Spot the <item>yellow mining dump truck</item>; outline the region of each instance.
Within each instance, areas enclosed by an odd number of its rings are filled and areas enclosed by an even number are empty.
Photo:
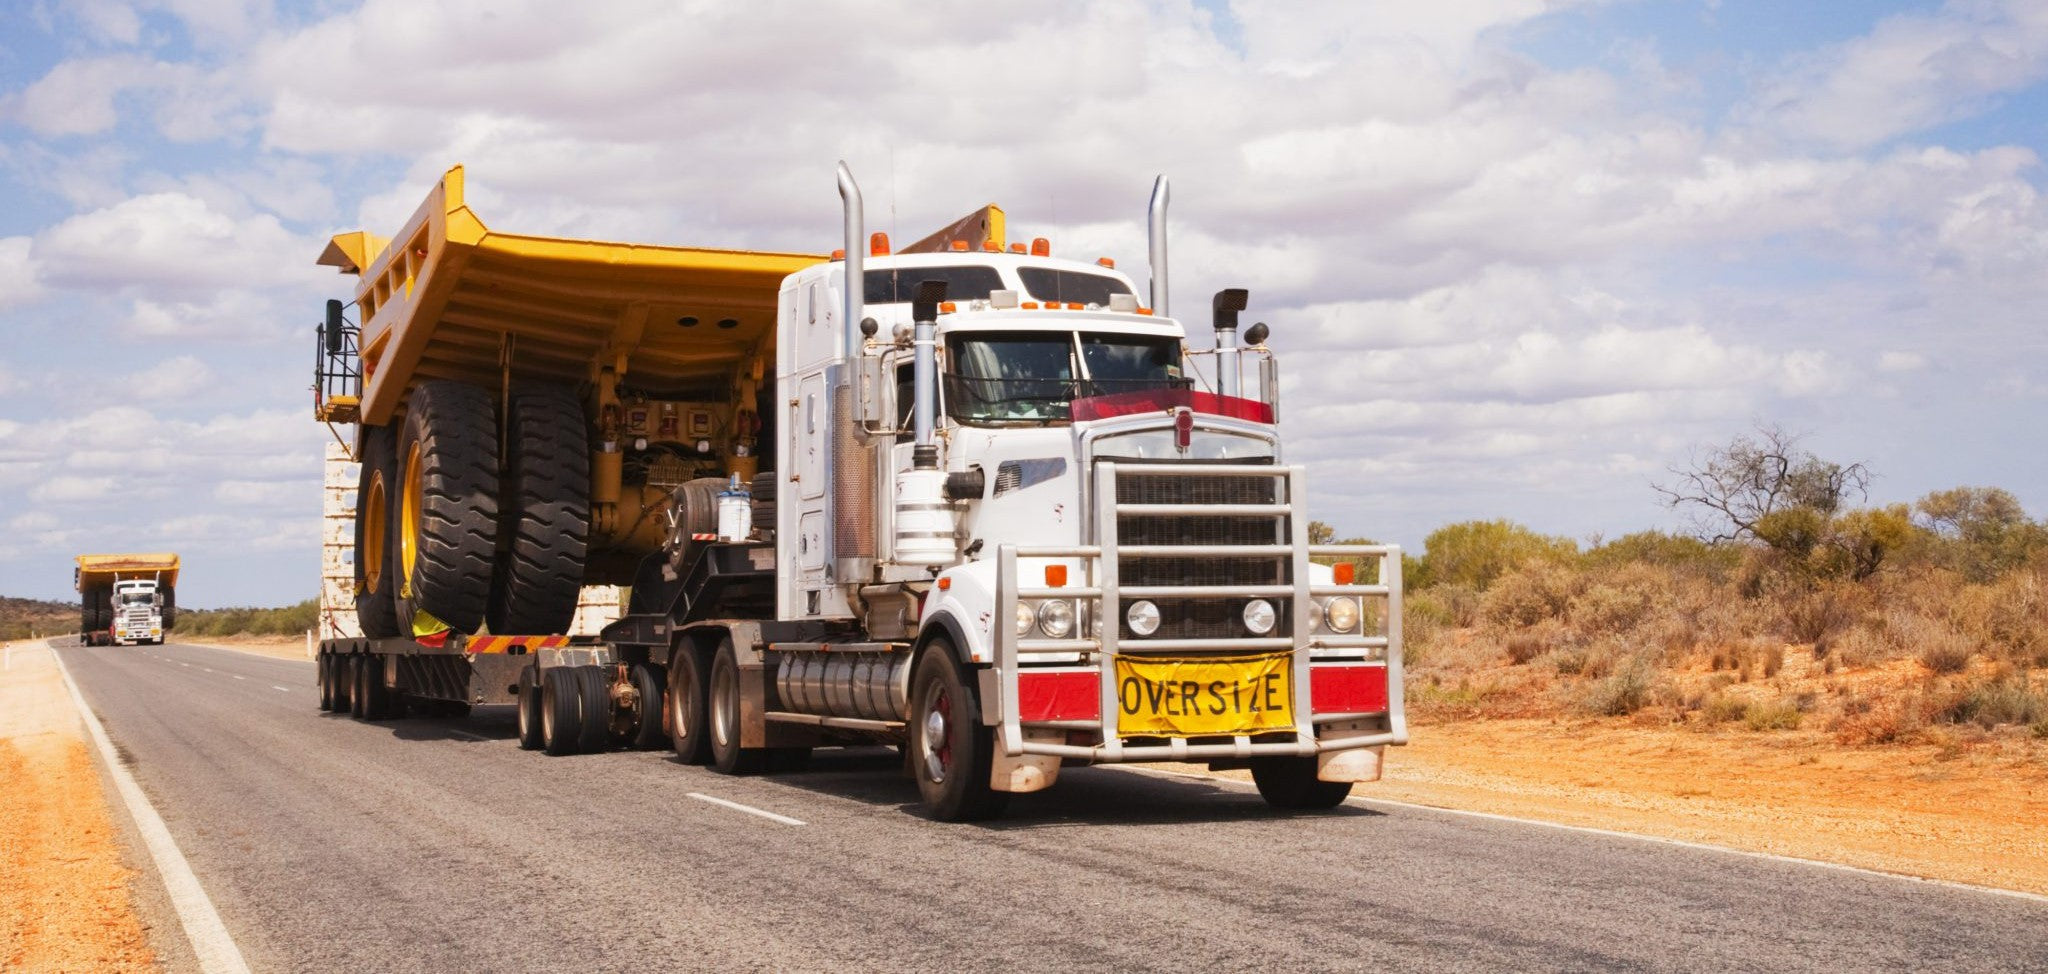
[[[176,620],[175,588],[180,570],[180,557],[173,553],[143,553],[139,554],[89,554],[77,556],[73,584],[81,596],[81,644],[92,645],[162,643]]]
[[[607,243],[499,233],[489,229],[465,203],[463,169],[451,168],[395,238],[358,232],[335,236],[318,261],[356,276],[354,325],[343,302],[329,301],[316,377],[316,416],[331,424],[356,424],[354,447],[361,466],[356,525],[357,607],[365,637],[430,636],[439,632],[558,633],[567,631],[582,584],[631,584],[635,567],[667,537],[669,495],[696,480],[708,505],[728,475],[755,476],[774,384],[774,322],[781,281],[826,256]]]

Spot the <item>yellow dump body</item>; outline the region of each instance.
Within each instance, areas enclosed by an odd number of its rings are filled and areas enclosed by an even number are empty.
[[[115,581],[137,579],[156,579],[165,587],[175,587],[180,567],[180,557],[173,553],[142,553],[138,554],[105,554],[77,556],[74,582],[76,590],[83,592],[92,587],[112,585]]]
[[[757,362],[773,363],[774,315],[780,281],[790,273],[826,259],[824,255],[652,246],[505,234],[489,230],[464,202],[462,167],[451,168],[404,227],[390,241],[362,232],[337,235],[318,262],[361,276],[356,295],[362,328],[363,391],[359,419],[370,426],[391,423],[416,380],[436,378],[463,380],[496,390],[506,377],[589,381],[600,367],[612,367],[642,388],[683,390],[717,385]]]

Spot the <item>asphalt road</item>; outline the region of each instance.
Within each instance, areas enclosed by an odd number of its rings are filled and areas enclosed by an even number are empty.
[[[317,711],[313,664],[197,647],[62,648],[71,672],[204,883],[252,967],[259,971],[994,970],[1381,970],[2048,971],[2048,904],[1936,884],[1369,802],[1318,814],[1276,815],[1248,788],[1121,768],[1067,769],[1054,790],[1015,799],[1005,820],[986,825],[944,826],[918,817],[915,789],[890,751],[821,751],[808,772],[732,779],[654,751],[554,758],[517,750],[510,709],[481,709],[469,720],[411,719],[372,725]],[[802,822],[789,824],[693,796],[693,792]]]

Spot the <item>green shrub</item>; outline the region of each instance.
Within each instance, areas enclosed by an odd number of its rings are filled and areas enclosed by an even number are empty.
[[[1425,552],[1421,560],[1420,585],[1460,584],[1483,590],[1504,574],[1533,561],[1569,563],[1577,557],[1577,544],[1568,538],[1543,535],[1509,520],[1459,522],[1439,528],[1425,539]]]
[[[1989,728],[2003,724],[2030,725],[2048,720],[2048,692],[2032,687],[2024,679],[2008,678],[1981,683],[1967,690],[1939,712],[1938,719],[1951,723],[1967,723]]]
[[[1649,703],[1656,685],[1653,666],[1645,659],[1637,657],[1607,676],[1592,683],[1581,694],[1578,701],[1579,708],[1586,713],[1605,716],[1624,716],[1637,712]]]
[[[1798,729],[1804,714],[1794,702],[1781,699],[1767,702],[1751,702],[1743,709],[1742,720],[1749,729],[1757,731]]]
[[[1581,582],[1576,573],[1553,564],[1532,564],[1513,571],[1499,579],[1480,599],[1479,614],[1486,621],[1495,625],[1527,627],[1564,614]]]

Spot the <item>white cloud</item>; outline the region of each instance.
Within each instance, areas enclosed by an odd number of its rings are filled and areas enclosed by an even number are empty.
[[[33,254],[44,266],[44,280],[58,286],[98,289],[142,288],[153,294],[192,297],[213,294],[221,288],[303,284],[313,279],[309,256],[318,252],[316,244],[285,229],[277,217],[263,212],[238,218],[181,191],[135,196],[118,204],[69,218],[37,236]]]
[[[189,399],[215,385],[217,378],[213,370],[203,361],[191,355],[179,355],[125,377],[117,385],[137,400],[145,402],[171,402]]]
[[[26,237],[0,237],[0,310],[23,305],[35,300],[42,295],[38,266],[32,254],[32,241]]]
[[[68,475],[60,475],[37,484],[28,491],[29,498],[39,503],[62,504],[75,504],[101,501],[113,496],[118,485],[116,479],[110,476],[85,477]]]
[[[1887,373],[1904,373],[1922,370],[1928,365],[1925,355],[1915,352],[1893,350],[1881,353],[1876,364],[1877,370]]]

